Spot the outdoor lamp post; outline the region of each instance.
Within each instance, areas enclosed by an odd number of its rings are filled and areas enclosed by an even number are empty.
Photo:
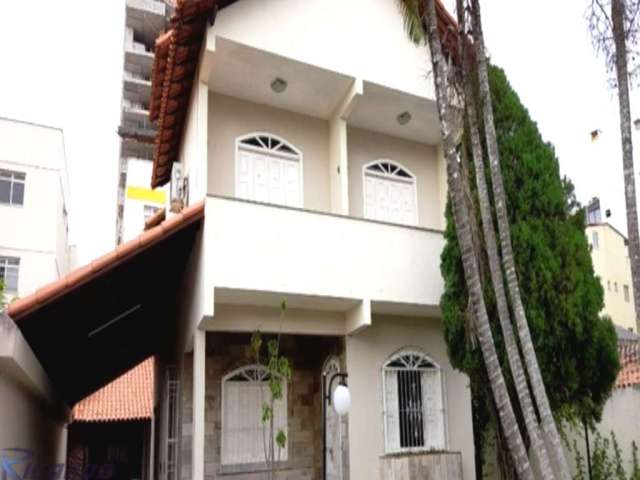
[[[322,378],[323,398],[323,409],[322,407],[323,416],[323,479],[326,479],[327,467],[326,456],[327,458],[327,408],[333,404],[334,411],[340,416],[345,415],[349,411],[351,400],[351,396],[348,388],[346,384],[347,373],[341,372],[337,372],[332,374],[327,383],[327,374],[323,374]],[[331,394],[332,385],[335,378],[340,378],[340,382],[333,393]]]

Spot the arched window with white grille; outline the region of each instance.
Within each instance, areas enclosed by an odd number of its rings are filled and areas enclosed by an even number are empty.
[[[222,378],[221,445],[221,465],[241,465],[261,463],[265,463],[265,445],[268,445],[269,431],[268,425],[264,425],[262,421],[262,405],[269,400],[269,372],[263,365],[249,365],[232,371]],[[281,428],[288,437],[287,428],[287,384],[283,381],[283,398],[275,402],[274,411],[274,437]],[[276,460],[286,461],[288,457],[288,450],[286,446],[278,454],[276,450]]]
[[[445,450],[445,418],[442,375],[439,365],[418,349],[408,348],[400,351],[389,358],[383,367],[383,388],[385,447],[387,453],[428,450]]]
[[[365,165],[363,171],[364,217],[370,219],[410,225],[416,225],[418,221],[417,198],[417,183],[415,175],[402,165],[391,160],[386,159],[372,162]]]
[[[297,207],[302,207],[302,152],[282,138],[269,133],[253,133],[236,139],[236,196],[240,198],[262,202]]]

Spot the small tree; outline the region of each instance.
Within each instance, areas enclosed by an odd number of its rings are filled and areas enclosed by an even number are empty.
[[[258,329],[251,337],[251,349],[257,364],[266,368],[267,374],[268,395],[267,399],[262,398],[261,413],[261,418],[263,426],[263,441],[265,436],[264,431],[268,432],[268,440],[264,441],[265,459],[269,474],[269,480],[275,480],[276,465],[280,460],[281,450],[286,447],[287,437],[282,427],[275,431],[274,416],[276,402],[283,400],[284,386],[291,379],[292,371],[291,364],[288,358],[280,354],[281,331],[275,338],[269,339],[266,343],[267,351],[264,359],[262,353],[264,341],[261,333]],[[281,302],[281,320],[283,319],[287,308],[286,299]],[[264,394],[262,386],[259,391]]]

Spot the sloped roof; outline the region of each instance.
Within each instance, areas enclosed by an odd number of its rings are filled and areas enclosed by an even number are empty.
[[[189,224],[202,218],[204,214],[204,200],[187,208],[180,213],[154,226],[135,238],[122,244],[114,250],[96,259],[83,267],[78,268],[61,278],[42,287],[32,294],[18,299],[10,304],[7,309],[7,313],[12,319],[17,321],[29,312],[69,291],[77,288],[117,264],[134,255],[138,252],[154,244],[175,231]]]
[[[618,337],[618,347],[621,369],[616,380],[615,388],[623,388],[640,385],[640,335],[616,325],[616,333]]]
[[[175,0],[176,7],[170,21],[170,29],[158,37],[155,44],[155,54],[151,77],[152,85],[150,108],[150,119],[157,124],[151,186],[155,188],[166,184],[170,179],[172,165],[178,158],[192,87],[196,73],[203,41],[209,24],[213,24],[217,10],[236,2],[238,0]],[[457,58],[457,25],[440,0],[436,0],[436,8],[438,20],[438,30],[441,37],[445,53]]]
[[[154,366],[154,359],[150,357],[115,380],[75,405],[72,412],[72,420],[76,422],[101,422],[138,420],[151,419],[153,410]]]

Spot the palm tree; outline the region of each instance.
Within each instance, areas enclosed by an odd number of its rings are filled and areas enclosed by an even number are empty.
[[[523,353],[527,370],[543,428],[551,444],[551,450],[554,457],[560,478],[566,480],[571,480],[569,468],[562,446],[560,436],[552,414],[530,333],[520,293],[511,240],[506,201],[500,165],[500,158],[494,121],[482,27],[479,0],[471,0],[472,24],[480,95],[484,124],[485,137],[491,176],[494,200],[502,257],[502,263],[506,274],[508,290],[516,322],[520,343]]]
[[[533,405],[531,395],[522,363],[518,346],[513,330],[496,239],[490,200],[485,175],[485,170],[478,118],[476,108],[477,103],[472,74],[472,59],[467,48],[466,18],[463,0],[457,0],[456,5],[458,19],[460,60],[462,72],[460,76],[462,81],[465,98],[464,102],[473,160],[475,166],[476,180],[484,238],[493,288],[506,352],[518,398],[533,451],[538,459],[542,478],[553,479],[554,477],[544,440],[541,436],[538,420]]]
[[[464,274],[476,323],[476,334],[482,353],[499,418],[519,478],[528,480],[534,477],[510,399],[496,351],[483,294],[478,262],[473,243],[471,223],[472,218],[465,202],[463,183],[456,150],[456,133],[458,129],[453,120],[454,110],[451,106],[448,94],[447,73],[448,68],[443,54],[439,36],[435,5],[435,0],[425,0],[425,10],[423,10],[419,0],[400,0],[401,5],[408,33],[412,39],[419,38],[419,33],[422,29],[422,11],[426,10],[427,37],[430,48],[436,94],[436,99],[440,120],[444,152],[447,168],[447,178],[457,236],[461,251]]]
[[[621,139],[623,155],[623,166],[629,247],[629,252],[632,276],[632,281],[636,319],[637,331],[640,332],[640,240],[638,226],[633,155],[629,90],[629,74],[627,60],[627,50],[625,30],[625,0],[612,0],[611,7],[611,19],[615,51],[615,66],[618,90]]]

